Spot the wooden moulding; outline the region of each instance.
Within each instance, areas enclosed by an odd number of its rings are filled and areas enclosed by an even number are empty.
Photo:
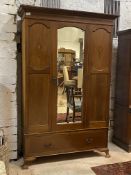
[[[40,7],[33,6],[27,5],[21,5],[18,11],[18,15],[22,17],[24,14],[24,13],[28,12],[33,13],[37,13],[37,14],[39,13],[44,15],[45,13],[48,14],[57,14],[59,16],[63,15],[64,17],[65,15],[70,16],[84,17],[95,18],[110,19],[112,20],[118,17],[118,15],[113,15],[101,13],[97,13],[82,11],[67,10],[63,9],[50,8]]]

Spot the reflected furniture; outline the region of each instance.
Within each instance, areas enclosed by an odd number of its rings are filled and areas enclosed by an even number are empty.
[[[58,73],[57,77],[58,83],[56,84],[60,87],[63,86],[64,80],[63,74],[62,73]]]
[[[70,86],[66,86],[67,102],[67,109],[66,122],[69,122],[69,110],[71,109],[73,112],[72,117],[72,121],[75,122],[76,113],[79,113],[79,117],[81,117],[82,105],[82,97],[81,93],[78,92],[80,91],[75,91],[76,87],[75,89],[75,86],[74,86],[68,85]]]
[[[68,66],[63,66],[63,75],[64,79],[63,86],[63,94],[66,90],[66,87],[71,86],[75,86],[76,85],[76,81],[72,79],[72,80],[69,79]]]
[[[93,150],[97,150],[106,152],[106,156],[109,157],[108,142],[108,126],[109,104],[110,75],[111,71],[112,45],[112,31],[113,21],[117,16],[112,15],[73,11],[60,9],[54,9],[21,5],[18,13],[22,19],[22,76],[23,118],[22,129],[23,127],[23,152],[25,163],[38,157],[45,156]],[[61,124],[57,123],[57,34],[57,30],[64,27],[72,27],[77,28],[85,32],[83,74],[83,89],[81,122],[76,122]]]
[[[74,84],[74,87],[76,83],[75,80],[71,80],[69,79],[69,75],[67,66],[63,66],[63,71],[64,83],[64,87],[72,85],[70,86],[73,86]]]
[[[72,121],[75,122],[76,114],[77,113],[79,113],[79,117],[83,117],[81,116],[82,106],[82,97],[81,93],[78,93],[78,91],[75,91],[75,86],[66,86],[67,102],[67,111],[66,120],[67,124],[69,121],[69,110],[71,109],[73,112],[72,117]]]
[[[62,59],[63,57],[64,65],[69,66],[71,66],[72,65],[75,58],[75,51],[70,49],[69,49],[62,48],[58,49],[58,55],[61,55]]]
[[[114,119],[113,142],[115,143],[122,148],[129,152],[131,152],[131,29],[127,30],[118,32],[118,55],[117,60],[116,79],[116,86],[115,93],[116,91],[115,98],[115,106]]]
[[[78,72],[77,83],[77,87],[78,89],[82,89],[83,83],[83,68],[78,68]]]

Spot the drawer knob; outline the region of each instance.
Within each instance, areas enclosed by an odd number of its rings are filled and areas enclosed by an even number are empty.
[[[51,143],[46,143],[48,144],[44,144],[45,149],[46,148],[48,148],[52,147],[52,144]]]
[[[86,144],[87,143],[89,144],[93,142],[93,138],[87,138],[86,140]]]

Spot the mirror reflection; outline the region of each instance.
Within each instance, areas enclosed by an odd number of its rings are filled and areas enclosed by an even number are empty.
[[[74,27],[63,27],[65,28],[58,29],[57,32],[57,37],[58,35],[57,42],[57,124],[61,124],[80,123],[82,122],[82,103],[83,97],[82,99],[83,93],[83,70],[84,50],[84,36],[85,32],[82,30],[78,28]]]

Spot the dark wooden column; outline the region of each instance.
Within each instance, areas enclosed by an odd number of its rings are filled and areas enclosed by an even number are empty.
[[[41,0],[41,6],[45,7],[56,8],[60,8],[60,0]]]

